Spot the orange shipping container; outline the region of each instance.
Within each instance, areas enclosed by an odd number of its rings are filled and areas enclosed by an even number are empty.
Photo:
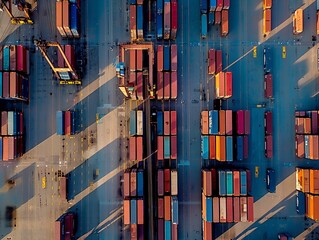
[[[14,98],[18,96],[17,93],[17,73],[15,72],[10,72],[9,88],[9,94],[10,98]]]
[[[220,72],[216,75],[215,76],[215,94],[216,98],[223,98],[224,96],[224,92],[225,78],[225,74],[224,72]]]
[[[295,34],[299,34],[303,32],[303,8],[302,10],[301,8],[296,10],[293,16],[293,33]]]
[[[137,240],[137,234],[138,236],[137,229],[137,224],[131,224],[131,228],[129,229],[131,229],[131,233],[130,240]]]
[[[219,135],[225,135],[226,131],[226,111],[224,110],[220,110],[219,113]]]
[[[175,71],[173,72],[171,72],[171,99],[176,99],[177,97],[178,87],[177,72]]]
[[[310,194],[307,194],[306,196],[307,200],[306,198],[307,205],[306,203],[307,208],[306,213],[307,211],[307,217],[308,217],[316,221],[318,221],[319,219],[319,196],[315,196]]]
[[[63,14],[62,1],[56,1],[56,26],[58,30],[62,37],[66,37],[66,34],[63,28]]]
[[[220,216],[219,210],[220,210],[219,198],[217,197],[213,197],[213,223],[218,223],[220,220],[219,216]]]
[[[220,151],[220,147],[221,143],[220,142],[220,137],[222,137],[217,135],[216,138],[216,160],[220,161],[221,157],[219,156],[221,156]]]
[[[272,0],[263,0],[263,8],[266,9],[270,9],[272,6]]]
[[[63,20],[63,28],[65,32],[68,37],[73,37],[72,33],[70,29],[70,24],[69,19],[70,21],[69,8],[69,1],[64,1],[62,2],[63,8],[65,11],[62,12]]]
[[[267,34],[271,32],[271,9],[266,9],[265,11],[264,9],[263,24],[263,29],[264,34]]]
[[[9,159],[9,141],[8,137],[3,137],[3,153],[2,160],[4,161],[8,161]]]
[[[157,155],[157,160],[163,160],[164,158],[164,149],[163,136],[158,136],[157,139],[157,144],[158,148]]]
[[[310,170],[310,193],[315,194],[319,194],[319,170],[311,169]]]
[[[304,132],[304,122],[303,118],[298,118],[298,116],[295,120],[295,130],[297,134],[303,134]]]
[[[296,184],[296,190],[301,191],[303,191],[302,186],[303,173],[303,169],[299,168],[296,168],[295,174]]]
[[[209,222],[203,220],[203,232],[204,238],[202,239],[206,240],[210,240],[213,239],[212,236],[212,224],[213,223]]]
[[[206,198],[203,192],[202,194],[202,219],[206,219]]]
[[[319,159],[319,136],[317,135],[313,135],[313,147],[314,145],[313,158],[315,159]]]
[[[210,135],[209,138],[209,159],[215,159],[216,157],[216,140],[214,135]]]
[[[164,196],[164,211],[165,209],[164,218],[166,220],[171,220],[171,197],[169,196]]]
[[[130,224],[130,200],[124,200],[123,204],[124,212],[124,224]]]
[[[223,11],[222,9],[221,16],[221,36],[227,36],[229,31],[229,28],[228,11],[229,10],[225,9]]]
[[[295,148],[296,152],[296,156],[299,158],[303,158],[305,155],[304,137],[303,135],[302,135],[296,135]]]
[[[306,134],[311,134],[311,118],[303,118],[304,122],[303,127],[304,125],[304,131],[302,131]]]
[[[308,193],[310,189],[310,173],[309,169],[303,169],[302,187],[302,191],[306,193]]]
[[[226,161],[226,137],[224,136],[220,136],[220,161]]]
[[[201,114],[201,133],[204,134],[208,134],[208,111],[202,111]]]
[[[137,202],[137,224],[144,224],[144,212],[143,199],[138,199]]]
[[[14,154],[14,137],[8,137],[8,159],[10,160],[14,160],[15,156],[14,158],[15,155]]]

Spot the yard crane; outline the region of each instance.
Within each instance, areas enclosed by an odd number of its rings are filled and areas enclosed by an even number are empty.
[[[24,12],[25,16],[14,16],[12,12],[12,1],[10,0],[0,0],[0,10],[4,11],[3,10],[3,9],[7,12],[10,17],[12,25],[13,24],[33,24],[33,22],[30,16],[30,13],[31,5],[23,0],[19,0],[17,4],[17,6],[19,10]]]
[[[48,42],[44,40],[34,40],[34,42],[35,46],[39,49],[41,53],[44,57],[52,69],[60,84],[74,84],[79,85],[81,84],[81,80],[80,80],[78,75],[75,71],[69,60],[66,56],[61,46],[58,42]],[[62,68],[60,67],[55,67],[50,59],[46,50],[51,47],[55,47],[60,51],[61,55],[63,58],[67,67]]]

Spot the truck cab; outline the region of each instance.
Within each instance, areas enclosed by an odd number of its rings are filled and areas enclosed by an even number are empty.
[[[275,170],[273,169],[267,169],[266,172],[266,179],[267,191],[271,193],[275,193],[276,191],[276,187]]]

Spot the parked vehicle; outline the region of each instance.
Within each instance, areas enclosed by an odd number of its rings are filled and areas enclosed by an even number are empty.
[[[276,179],[275,170],[273,169],[267,169],[266,172],[266,181],[267,191],[273,193],[277,192],[276,191]]]

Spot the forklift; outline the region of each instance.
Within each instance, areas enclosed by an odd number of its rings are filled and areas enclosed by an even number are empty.
[[[30,16],[30,14],[31,4],[28,3],[23,0],[16,0],[14,1],[14,5],[16,5],[20,11],[24,12],[25,16],[26,17],[21,16],[17,17],[13,16],[12,9],[12,0],[0,0],[0,11],[4,11],[5,10],[8,14],[11,20],[11,23],[14,24],[20,24],[18,25],[25,24],[33,24],[33,22]]]

